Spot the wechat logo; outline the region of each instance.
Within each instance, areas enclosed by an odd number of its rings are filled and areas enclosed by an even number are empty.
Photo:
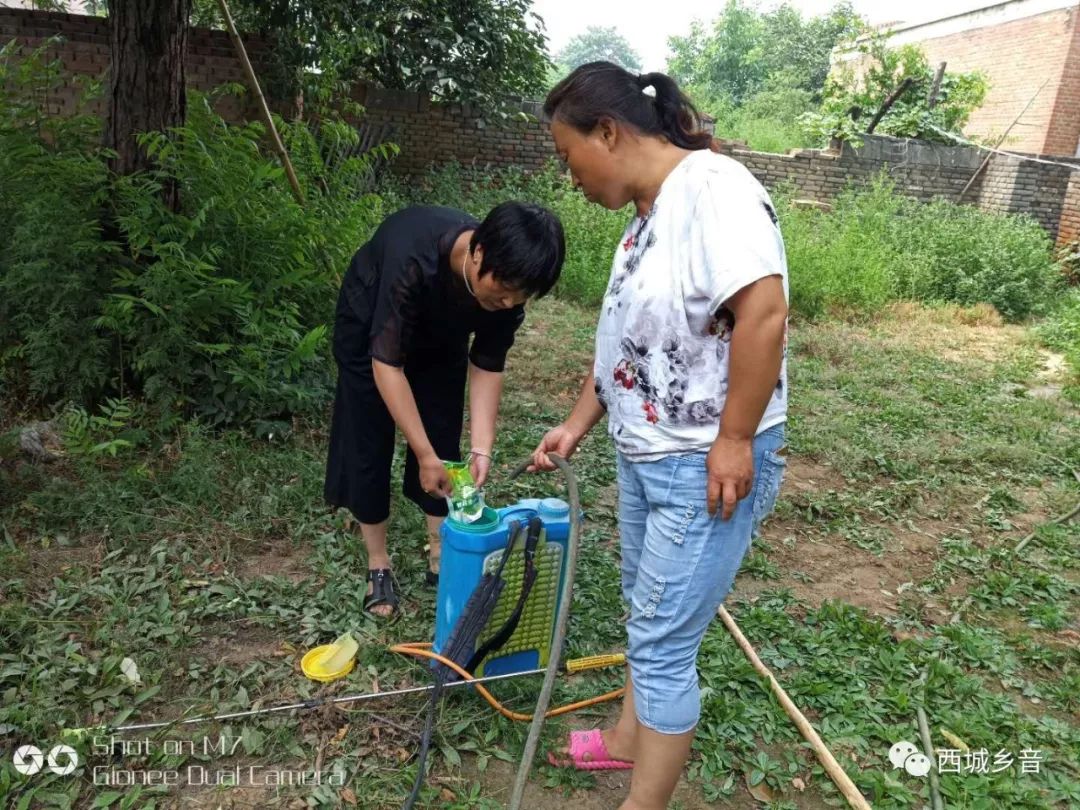
[[[31,745],[25,745],[20,747],[14,752],[13,765],[16,771],[22,775],[31,776],[37,774],[47,764],[49,770],[58,775],[64,776],[73,773],[79,764],[79,758],[77,752],[69,746],[61,744],[53,747],[46,757],[38,747]]]
[[[931,760],[911,742],[901,741],[890,747],[889,758],[895,769],[903,768],[910,776],[925,777],[931,769]]]

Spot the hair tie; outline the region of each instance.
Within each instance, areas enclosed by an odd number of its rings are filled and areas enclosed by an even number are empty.
[[[638,73],[637,78],[633,81],[636,81],[639,88],[644,94],[653,98],[657,98],[657,88],[652,86],[652,80],[647,76],[642,73]]]

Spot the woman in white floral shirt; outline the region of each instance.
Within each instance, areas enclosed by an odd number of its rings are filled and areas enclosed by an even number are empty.
[[[614,728],[572,733],[568,748],[548,755],[552,763],[586,769],[633,768],[631,788],[621,810],[665,809],[688,756],[701,708],[695,661],[704,632],[730,588],[759,521],[773,508],[782,478],[787,395],[786,375],[787,269],[776,213],[767,192],[742,165],[711,150],[712,137],[697,129],[697,113],[672,79],[658,72],[639,76],[607,62],[581,65],[549,93],[545,107],[555,145],[574,182],[590,201],[616,211],[633,202],[636,215],[617,246],[596,335],[595,356],[576,404],[565,421],[546,434],[534,453],[534,469],[553,469],[547,453],[570,457],[585,434],[605,415],[617,453],[623,596],[629,602],[627,691],[620,718]]]

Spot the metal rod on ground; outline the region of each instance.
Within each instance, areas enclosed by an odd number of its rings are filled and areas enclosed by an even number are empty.
[[[326,699],[315,699],[308,701],[231,713],[197,717],[180,720],[105,727],[112,731],[126,731],[155,729],[173,726],[197,724],[275,713],[315,708],[324,705],[341,704],[396,697],[411,694],[428,693],[434,688],[433,683],[425,686],[413,687],[389,691],[344,696]],[[454,681],[444,685],[444,689],[534,675],[544,674],[548,670],[541,668],[526,671],[488,676],[471,680]]]
[[[771,689],[792,721],[812,747],[818,759],[831,779],[851,806],[860,810],[871,810],[871,806],[836,760],[812,726],[784,691],[770,671],[763,663],[724,606],[718,608],[719,616],[735,640],[756,670],[768,679]]]
[[[239,57],[252,90],[257,100],[262,118],[271,136],[274,148],[282,163],[294,195],[301,207],[305,204],[304,197],[288,153],[275,126],[267,103],[254,70],[225,0],[217,0],[218,6],[222,14],[227,30]]]
[[[993,149],[998,149],[1004,142],[1013,128],[1017,125],[1041,91],[1045,87],[1049,80],[1048,78],[1029,100],[1025,106],[1013,121],[1006,129],[995,144]],[[957,202],[961,202],[969,189],[984,170],[992,158],[994,153],[993,151],[987,153],[983,161],[969,180],[957,198]]]
[[[548,454],[549,458],[565,475],[571,512],[566,568],[554,633],[550,649],[550,657],[541,692],[535,708],[533,718],[515,781],[508,810],[519,810],[522,804],[525,788],[539,742],[540,735],[552,693],[569,619],[577,557],[580,516],[580,501],[576,479],[568,462],[554,454]],[[511,474],[511,480],[523,472],[530,462],[526,461]]]
[[[929,774],[929,781],[933,810],[945,810],[940,792],[937,766],[926,714],[923,708],[920,706],[916,708],[918,725],[924,752],[931,763]]]

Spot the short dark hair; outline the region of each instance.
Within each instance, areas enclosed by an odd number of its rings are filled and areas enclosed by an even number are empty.
[[[634,74],[611,62],[599,61],[580,65],[550,91],[544,103],[544,118],[563,122],[584,133],[591,133],[601,118],[607,117],[632,126],[645,135],[662,135],[675,145],[686,149],[697,150],[711,148],[713,141],[712,135],[701,129],[701,120],[698,111],[672,78],[662,73]],[[654,98],[643,91],[650,87],[656,92]]]
[[[541,297],[549,291],[559,279],[565,256],[565,237],[561,222],[553,212],[539,205],[509,200],[494,207],[471,236],[470,251],[480,244],[483,248],[483,259],[479,274],[492,273],[495,280],[509,287],[527,292],[531,296]]]

